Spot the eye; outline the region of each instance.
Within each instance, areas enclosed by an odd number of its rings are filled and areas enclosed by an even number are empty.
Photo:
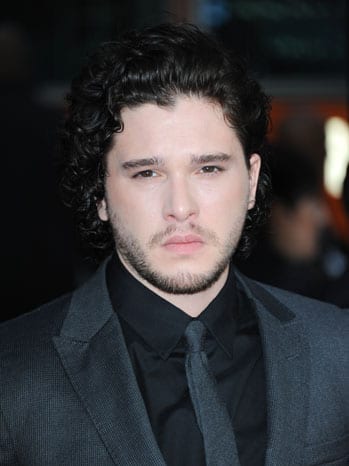
[[[224,170],[220,167],[216,166],[205,166],[200,169],[201,174],[202,173],[207,174],[213,174],[218,173]]]
[[[157,173],[155,171],[148,169],[146,170],[144,170],[137,173],[132,176],[134,178],[149,178],[157,176]]]

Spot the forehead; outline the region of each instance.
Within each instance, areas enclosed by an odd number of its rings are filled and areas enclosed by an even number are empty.
[[[196,97],[178,96],[173,105],[161,106],[151,103],[144,104],[130,108],[125,108],[120,112],[123,123],[123,131],[115,135],[114,146],[120,157],[135,156],[161,156],[186,153],[191,155],[199,153],[216,152],[230,153],[238,150],[243,151],[234,129],[230,127],[224,116],[223,111],[220,105],[207,99]]]

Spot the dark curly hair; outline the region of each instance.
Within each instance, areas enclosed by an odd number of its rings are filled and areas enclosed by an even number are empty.
[[[269,125],[270,100],[263,92],[257,82],[247,75],[245,66],[212,37],[191,24],[172,24],[168,23],[126,33],[119,40],[102,44],[88,59],[79,76],[73,80],[71,92],[68,97],[68,113],[62,133],[63,162],[64,168],[62,183],[64,202],[74,210],[78,228],[83,240],[94,250],[94,254],[100,258],[109,254],[114,248],[113,236],[110,224],[99,219],[96,205],[104,198],[105,168],[105,156],[111,145],[113,134],[123,130],[123,123],[120,115],[123,108],[136,106],[146,103],[155,103],[162,106],[173,105],[177,95],[191,95],[209,99],[220,104],[228,122],[235,130],[242,145],[248,167],[250,155],[257,151],[262,157],[262,170],[257,191],[255,207],[249,211],[236,253],[247,254],[257,227],[265,221],[268,209],[269,178],[263,162],[266,133]]]

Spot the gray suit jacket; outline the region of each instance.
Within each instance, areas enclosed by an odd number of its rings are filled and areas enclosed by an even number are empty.
[[[164,461],[155,439],[127,352],[117,315],[112,308],[107,289],[104,263],[94,276],[80,289],[16,320],[7,322],[0,327],[0,465],[50,466],[79,465],[164,466]],[[311,466],[320,465],[343,466],[349,464],[349,313],[332,306],[259,284],[237,274],[238,282],[255,306],[259,321],[266,369],[268,418],[268,444],[266,456],[266,466]]]

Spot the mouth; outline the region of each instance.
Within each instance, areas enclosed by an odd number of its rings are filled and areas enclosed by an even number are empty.
[[[181,236],[177,235],[171,237],[164,242],[163,247],[169,251],[181,254],[189,254],[194,252],[202,248],[204,244],[203,240],[200,236],[196,235],[187,235]]]

